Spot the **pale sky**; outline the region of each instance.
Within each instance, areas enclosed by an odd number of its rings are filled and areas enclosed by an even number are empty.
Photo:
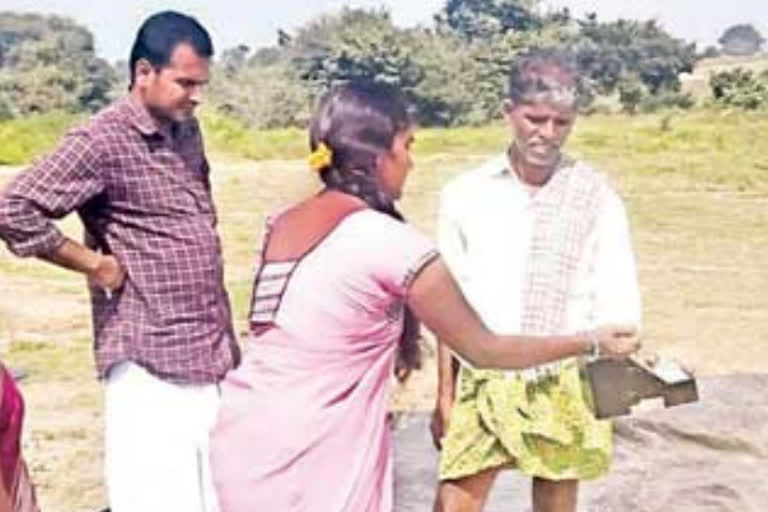
[[[367,7],[385,6],[391,11],[394,21],[400,25],[431,24],[433,16],[446,0],[177,0],[1,0],[0,10],[53,13],[68,16],[85,26],[94,34],[98,53],[111,61],[126,58],[138,27],[146,16],[160,10],[173,9],[195,15],[211,32],[217,52],[244,42],[253,48],[275,43],[277,29],[282,28],[290,31],[322,12],[338,9],[344,5]],[[569,6],[576,15],[595,10],[601,20],[611,20],[620,17],[642,19],[655,18],[673,34],[704,46],[714,44],[725,28],[738,23],[752,23],[768,39],[768,0],[636,0],[632,2],[621,0],[545,0],[552,7]]]

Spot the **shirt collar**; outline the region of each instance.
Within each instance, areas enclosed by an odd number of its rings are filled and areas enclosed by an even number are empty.
[[[517,173],[512,171],[509,156],[507,152],[488,162],[484,165],[484,174],[488,177],[509,179],[517,183],[522,183]],[[561,161],[555,173],[562,171],[564,169],[576,166],[577,161],[568,155],[564,153]]]
[[[508,180],[512,183],[517,184],[523,184],[516,172],[512,172],[508,154],[509,153],[505,152],[487,163],[484,168],[484,175],[493,179]]]
[[[161,127],[157,121],[149,112],[146,107],[129,94],[122,102],[121,109],[125,115],[130,124],[145,136],[161,135],[170,139],[174,138],[178,139],[188,137],[194,133],[195,122],[187,122],[179,123],[174,133]]]
[[[508,157],[505,152],[497,157],[492,159],[483,165],[482,170],[482,174],[491,177],[512,177],[517,179],[517,175],[510,171],[510,166]]]
[[[120,109],[123,113],[130,124],[144,135],[148,136],[162,133],[156,120],[151,116],[145,106],[129,95],[121,102]]]

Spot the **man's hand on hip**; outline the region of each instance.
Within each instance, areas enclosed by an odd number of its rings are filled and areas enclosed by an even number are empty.
[[[124,283],[127,274],[115,256],[111,255],[106,255],[102,254],[99,258],[96,266],[87,274],[90,281],[102,288],[105,292],[110,293],[120,289]]]

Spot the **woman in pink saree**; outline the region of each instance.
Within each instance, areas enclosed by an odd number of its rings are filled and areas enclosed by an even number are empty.
[[[522,368],[588,352],[597,343],[602,353],[622,357],[639,349],[639,340],[630,328],[606,327],[587,333],[548,337],[497,336],[487,330],[465,301],[430,240],[404,222],[394,206],[412,164],[409,151],[414,131],[404,100],[393,88],[379,84],[353,82],[333,89],[321,101],[310,129],[311,163],[326,187],[319,193],[269,220],[251,305],[249,348],[240,367],[230,372],[222,383],[222,405],[212,437],[212,470],[222,512],[389,512],[393,510],[392,444],[387,412],[392,371],[402,380],[418,363],[418,318],[472,365],[490,368]]]
[[[11,374],[5,366],[0,362],[0,512],[39,512],[33,487],[31,483],[26,465],[21,452],[21,440],[24,416],[24,400]]]

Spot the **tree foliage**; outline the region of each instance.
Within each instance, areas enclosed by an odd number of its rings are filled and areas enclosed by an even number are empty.
[[[686,106],[691,100],[679,94],[678,74],[691,70],[698,56],[694,46],[673,37],[653,21],[621,20],[601,23],[594,14],[578,19],[567,10],[547,10],[542,0],[445,0],[431,27],[404,28],[395,25],[387,10],[344,8],[334,13],[322,15],[293,31],[279,30],[274,45],[253,49],[243,44],[224,50],[215,57],[208,102],[217,111],[258,129],[306,124],[316,97],[334,83],[357,78],[379,80],[398,86],[408,97],[418,121],[425,125],[482,124],[500,116],[509,66],[520,52],[533,47],[555,47],[571,52],[581,72],[585,106],[594,97],[618,95],[627,111],[636,112],[669,105]],[[127,66],[123,61],[114,68],[94,55],[92,34],[70,20],[53,16],[0,14],[0,119],[51,110],[92,111],[125,92],[127,85]]]
[[[728,55],[743,56],[750,56],[759,52],[765,40],[758,30],[752,24],[740,24],[728,27],[718,41],[722,47],[724,53]]]
[[[116,81],[115,72],[109,64],[95,55],[92,35],[89,31],[66,18],[28,14],[0,13],[0,115],[11,117],[56,110],[80,111],[97,109],[109,102],[110,92]]]
[[[738,68],[728,71],[723,71],[713,74],[710,79],[710,85],[716,102],[724,106],[734,107],[749,110],[768,107],[768,73],[756,74],[751,70]]]
[[[676,91],[680,88],[679,73],[692,71],[697,58],[695,44],[688,44],[671,36],[658,25],[655,20],[641,21],[620,19],[612,22],[599,22],[594,14],[579,22],[580,30],[572,45],[583,74],[594,83],[598,93],[605,94],[612,93],[623,80],[630,76],[636,77],[648,90],[651,95],[666,91]]]
[[[518,31],[525,32],[541,28],[542,21],[536,13],[539,2],[534,0],[447,0],[446,5],[435,17],[438,27],[452,31],[468,41],[487,40],[502,36],[511,31]]]

